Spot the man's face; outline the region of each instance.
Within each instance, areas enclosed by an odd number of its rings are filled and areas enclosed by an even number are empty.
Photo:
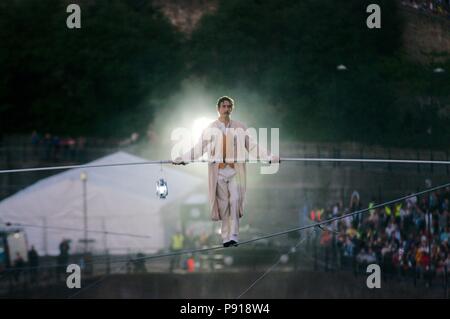
[[[232,105],[229,101],[225,100],[226,101],[222,101],[219,106],[218,111],[221,116],[226,115],[230,115],[232,111]]]

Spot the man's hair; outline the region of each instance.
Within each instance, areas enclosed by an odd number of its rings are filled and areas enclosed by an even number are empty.
[[[221,103],[224,101],[229,101],[232,107],[234,108],[234,100],[231,98],[227,96],[223,96],[219,98],[217,102],[217,108],[219,108]]]

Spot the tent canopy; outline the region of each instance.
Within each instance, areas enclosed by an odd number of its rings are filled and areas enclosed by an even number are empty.
[[[95,240],[89,247],[94,251],[109,251],[113,253],[139,252],[150,253],[165,247],[165,232],[162,221],[161,208],[165,205],[183,198],[195,190],[203,181],[198,178],[174,168],[166,167],[161,171],[161,165],[131,165],[125,166],[71,169],[41,180],[0,202],[0,218],[7,222],[44,226],[48,228],[26,227],[29,246],[34,245],[39,253],[58,254],[60,242],[64,239],[71,239],[71,252],[80,251],[83,246],[79,241],[85,238],[83,231],[56,230],[51,227],[84,228],[84,198],[86,198],[88,229],[112,232],[128,233],[152,237],[142,238],[90,232],[87,238]],[[136,163],[145,161],[145,159],[123,152],[118,152],[94,161],[88,164]],[[155,182],[162,176],[168,181],[169,196],[165,199],[159,199],[156,195]],[[85,197],[83,190],[82,171],[87,175]]]

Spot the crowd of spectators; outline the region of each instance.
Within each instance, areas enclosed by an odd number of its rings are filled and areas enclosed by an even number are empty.
[[[367,265],[374,263],[379,264],[385,273],[390,276],[397,275],[404,278],[410,276],[415,279],[422,278],[429,282],[436,276],[445,276],[450,262],[449,251],[450,220],[449,216],[450,194],[450,187],[423,195],[422,197],[412,196],[402,202],[371,209],[367,212],[358,214],[332,222],[320,233],[319,244],[325,254],[327,267],[334,265],[341,268],[347,266],[365,271]],[[313,208],[309,213],[309,218],[315,221],[324,220],[353,212],[364,208],[358,192],[355,190],[347,207],[341,202],[330,205],[324,209]],[[365,207],[373,207],[378,204],[373,198]]]
[[[34,156],[38,157],[42,160],[57,160],[61,159],[72,160],[72,161],[76,160],[80,152],[83,152],[86,142],[86,138],[81,136],[77,138],[74,138],[70,136],[66,137],[61,137],[57,135],[53,135],[50,133],[46,133],[42,135],[35,131],[33,131],[31,137],[31,142]]]
[[[104,139],[91,137],[87,138],[83,136],[74,137],[70,136],[65,136],[63,137],[49,133],[41,134],[34,130],[31,135],[31,141],[33,157],[42,160],[48,160],[52,161],[63,160],[76,161],[85,160],[84,155],[87,146],[94,149],[109,148],[125,148],[133,145],[137,145],[142,139],[138,133],[134,132],[127,138],[117,139],[119,138],[112,138]],[[150,130],[148,132],[148,142],[155,144],[154,139],[155,132]]]
[[[444,17],[450,20],[450,0],[402,0],[402,5],[410,7],[427,13]]]

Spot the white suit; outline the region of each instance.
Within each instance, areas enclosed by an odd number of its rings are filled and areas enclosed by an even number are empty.
[[[231,119],[226,131],[223,123],[217,120],[209,125],[202,134],[200,142],[189,152],[183,156],[183,160],[187,162],[192,159],[196,159],[202,156],[206,151],[209,161],[208,170],[209,201],[212,221],[222,220],[222,238],[224,242],[231,240],[237,241],[239,229],[239,220],[243,215],[246,187],[246,164],[242,162],[240,163],[233,163],[236,159],[241,162],[243,159],[238,150],[242,149],[245,145],[245,150],[250,153],[255,152],[258,146],[254,140],[247,135],[241,140],[232,135],[228,134],[229,128],[244,132],[248,129],[243,123]],[[234,168],[227,166],[223,169],[219,169],[219,163],[223,163],[223,143],[222,134],[226,133],[226,162],[234,164]],[[259,159],[267,161],[271,159],[266,150],[259,146]]]

